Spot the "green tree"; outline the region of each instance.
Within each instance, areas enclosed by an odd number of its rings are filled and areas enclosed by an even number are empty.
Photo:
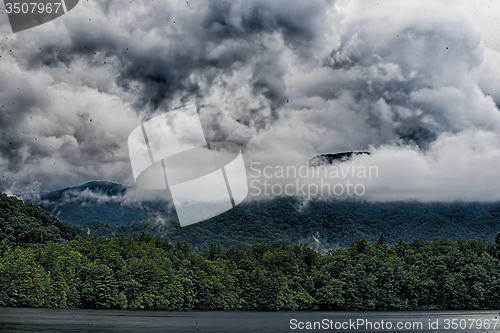
[[[109,267],[104,264],[101,264],[99,260],[97,260],[88,264],[83,268],[80,274],[82,282],[81,287],[81,298],[84,305],[89,307],[106,308],[113,308],[119,304],[118,295],[117,284],[112,271]]]

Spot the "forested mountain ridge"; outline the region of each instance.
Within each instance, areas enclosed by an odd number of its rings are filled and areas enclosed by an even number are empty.
[[[97,236],[111,237],[126,236],[136,237],[143,231],[155,236],[167,237],[172,241],[180,240],[189,242],[197,250],[207,249],[214,242],[226,248],[239,245],[249,246],[256,243],[271,243],[276,242],[288,244],[309,243],[318,241],[326,248],[348,247],[360,237],[375,242],[381,232],[385,233],[389,244],[395,244],[400,239],[411,241],[415,239],[431,240],[435,238],[466,239],[493,241],[500,228],[500,203],[434,203],[400,202],[377,203],[343,200],[322,200],[316,199],[305,201],[295,197],[283,197],[267,200],[244,202],[231,210],[212,218],[183,228],[171,217],[151,219],[142,223],[118,227],[95,222],[85,225],[84,229]]]
[[[150,216],[143,210],[131,208],[126,209],[117,202],[98,204],[86,199],[79,199],[77,194],[83,191],[94,191],[114,197],[122,195],[126,192],[126,188],[118,184],[103,182],[91,182],[77,187],[53,192],[45,197],[59,206],[61,198],[65,198],[69,195],[77,199],[64,207],[66,213],[58,218],[78,216],[79,225],[84,231],[96,236],[112,238],[122,236],[137,237],[143,232],[160,237],[166,237],[173,242],[178,240],[190,243],[196,252],[207,248],[213,243],[219,244],[224,248],[241,245],[248,246],[257,243],[269,244],[277,242],[289,245],[305,243],[327,249],[347,247],[361,237],[374,243],[381,232],[385,233],[389,244],[395,244],[400,239],[411,241],[415,239],[432,240],[437,237],[455,240],[460,238],[487,241],[493,241],[496,233],[500,230],[500,203],[462,203],[370,202],[354,200],[316,199],[308,201],[295,197],[279,197],[272,199],[245,202],[224,213],[205,221],[181,228],[176,218],[175,211],[161,210],[166,204],[160,204],[156,207],[146,203]],[[108,225],[107,220],[112,220],[114,224]],[[131,220],[142,221],[137,223],[130,223]],[[121,216],[127,217],[122,221]]]
[[[24,193],[16,196],[26,202],[34,204],[60,219],[73,225],[80,226],[90,221],[98,220],[111,226],[120,226],[142,221],[148,218],[147,211],[155,210],[163,212],[161,204],[154,202],[142,202],[138,205],[131,206],[124,204],[122,200],[129,188],[123,185],[116,183],[104,181],[92,181],[83,184],[49,192],[31,193]]]
[[[27,204],[17,198],[0,193],[0,241],[5,239],[9,242],[22,243],[41,243],[67,241],[87,236],[82,229],[60,221],[43,210],[31,204]]]
[[[500,228],[500,203],[431,203],[409,202],[369,202],[357,200],[317,199],[306,201],[296,197],[279,197],[265,200],[244,202],[229,211],[208,220],[182,228],[178,224],[175,212],[168,209],[166,202],[138,202],[133,205],[121,204],[119,198],[127,193],[128,188],[116,183],[102,182],[90,182],[82,185],[39,195],[44,199],[35,203],[50,213],[56,214],[60,220],[78,225],[85,231],[98,237],[116,237],[123,236],[136,237],[143,232],[160,237],[167,237],[172,241],[187,241],[198,251],[208,248],[212,242],[227,248],[231,246],[278,242],[290,245],[300,243],[318,244],[323,249],[347,247],[359,238],[364,238],[374,243],[381,231],[386,235],[389,244],[395,244],[400,238],[406,241],[417,239],[431,240],[437,237],[455,240],[459,238],[492,241]],[[92,199],[94,194],[98,197],[103,196],[112,199],[99,201]]]

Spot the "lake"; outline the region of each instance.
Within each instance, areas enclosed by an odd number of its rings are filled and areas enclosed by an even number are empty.
[[[208,311],[204,312],[192,311],[143,311],[109,310],[22,308],[10,308],[0,307],[0,333],[11,332],[205,332],[212,333],[257,332],[261,333],[274,332],[347,332],[351,331],[362,332],[432,332],[436,333],[449,332],[491,332],[500,331],[499,311],[380,312],[260,312],[238,311]]]

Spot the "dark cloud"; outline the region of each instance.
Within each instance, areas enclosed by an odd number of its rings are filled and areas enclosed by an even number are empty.
[[[232,141],[242,146],[249,161],[258,160],[268,163],[299,163],[319,153],[352,150],[382,150],[396,147],[428,156],[445,150],[438,143],[452,144],[443,136],[456,135],[464,144],[463,133],[474,130],[484,133],[496,133],[500,126],[500,116],[492,98],[484,93],[495,95],[494,79],[487,78],[486,73],[498,63],[488,49],[486,62],[480,35],[464,14],[443,2],[419,2],[403,5],[391,1],[381,4],[358,1],[253,1],[185,1],[117,3],[112,1],[84,2],[62,18],[47,24],[50,33],[22,33],[8,37],[0,44],[0,101],[3,106],[0,115],[0,167],[4,173],[0,187],[11,191],[40,186],[52,189],[96,179],[132,184],[126,141],[128,134],[144,120],[187,103],[197,103],[208,141]],[[369,157],[378,160],[376,152]]]

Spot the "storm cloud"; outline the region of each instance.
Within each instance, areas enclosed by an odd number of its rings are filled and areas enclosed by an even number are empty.
[[[484,24],[495,10],[484,8],[471,9],[466,1],[383,1],[253,1],[137,1],[130,3],[95,1],[82,2],[65,16],[37,28],[15,34],[3,33],[0,49],[0,150],[1,190],[13,193],[56,189],[98,179],[134,186],[126,143],[128,134],[142,122],[161,113],[189,103],[196,103],[208,141],[231,141],[242,147],[247,165],[257,161],[265,165],[303,165],[316,154],[367,149],[371,154],[353,158],[354,163],[379,166],[379,178],[366,181],[367,198],[375,200],[417,199],[422,200],[500,200],[500,188],[496,168],[499,162],[500,96],[496,81],[500,55],[492,33],[498,27]]]

